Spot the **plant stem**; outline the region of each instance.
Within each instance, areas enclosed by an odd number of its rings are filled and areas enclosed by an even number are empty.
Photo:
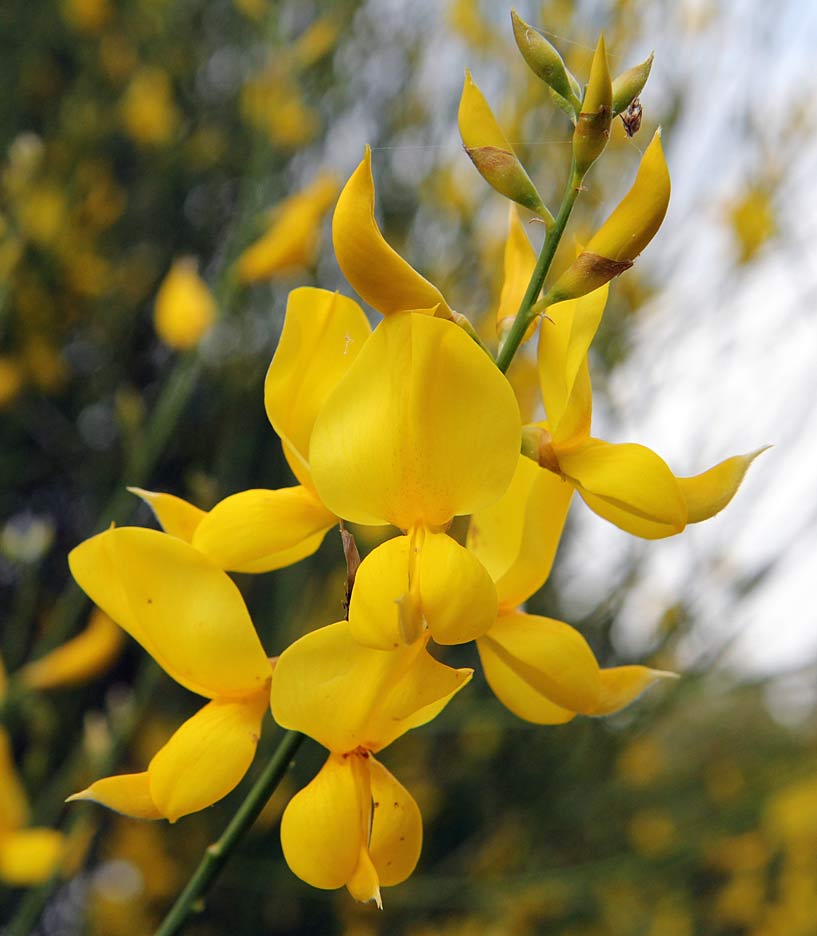
[[[548,231],[527,289],[513,323],[498,353],[496,360],[497,365],[502,372],[506,372],[523,339],[533,317],[532,308],[539,295],[581,188],[582,179],[577,175],[575,163],[571,163],[569,177],[554,224]]]
[[[233,817],[218,841],[208,847],[197,869],[156,932],[154,936],[171,936],[180,932],[192,913],[198,910],[211,884],[238,844],[257,818],[280,782],[305,736],[297,731],[286,731],[262,773]]]

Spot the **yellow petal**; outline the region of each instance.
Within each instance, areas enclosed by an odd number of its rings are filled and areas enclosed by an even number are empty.
[[[549,430],[555,441],[566,442],[583,432],[586,437],[589,433],[592,400],[581,389],[571,406],[571,399],[578,380],[586,366],[588,350],[600,323],[607,300],[608,286],[604,286],[579,299],[558,303],[548,308],[548,316],[552,321],[544,320],[540,332],[538,350],[538,365],[541,391],[547,415]],[[571,409],[580,409],[579,413],[567,413]]]
[[[216,303],[207,285],[198,275],[195,261],[188,258],[174,263],[160,287],[156,298],[154,323],[158,334],[165,343],[174,349],[183,350],[194,347],[210,329],[215,319]]]
[[[501,615],[492,630],[478,642],[484,663],[486,651],[503,663],[507,673],[503,686],[512,680],[521,681],[549,701],[573,712],[593,712],[598,704],[600,685],[598,664],[588,644],[578,631],[563,622],[548,618],[516,612]],[[500,691],[496,690],[501,700],[505,701]],[[527,715],[521,715],[529,720],[537,720]],[[490,676],[489,683],[494,687]]]
[[[239,591],[227,575],[193,547],[176,538],[157,531],[128,527],[108,530],[78,545],[69,556],[70,569],[79,585],[103,611],[134,637],[177,682],[206,697],[238,698],[256,693],[270,676],[270,666]]]
[[[609,137],[609,133],[612,116],[612,83],[608,65],[605,43],[603,33],[599,39],[591,66],[589,77],[573,137],[573,155],[575,172],[580,180],[606,147]]]
[[[426,310],[446,318],[451,318],[451,311],[439,290],[409,265],[383,238],[374,216],[374,186],[371,168],[371,152],[367,146],[363,159],[342,190],[335,209],[333,221],[333,241],[338,263],[347,280],[363,299],[384,315],[407,310]]]
[[[252,490],[240,492],[221,501],[209,512],[196,530],[191,544],[223,569],[236,572],[257,573],[269,571],[290,565],[315,552],[320,545],[327,531],[337,523],[337,518],[326,509],[307,487],[298,486],[274,490]]]
[[[347,884],[350,895],[356,900],[363,903],[373,902],[382,910],[382,901],[380,893],[380,881],[366,845],[361,845],[358,861],[356,868]]]
[[[520,219],[515,204],[509,205],[509,230],[504,252],[504,278],[496,317],[497,333],[501,338],[516,316],[534,270],[536,259],[536,253],[531,245]],[[525,336],[525,340],[532,336],[536,326],[534,321]]]
[[[172,822],[185,815],[208,807],[231,792],[243,778],[252,763],[260,735],[262,717],[268,706],[268,694],[263,690],[255,696],[240,702],[212,701],[184,723],[153,758],[148,769],[151,797],[162,814]]]
[[[153,800],[150,791],[149,773],[146,771],[141,773],[112,776],[98,780],[86,789],[67,798],[66,802],[83,801],[92,801],[120,813],[134,818],[155,820],[164,817]]]
[[[497,611],[497,594],[492,579],[477,557],[444,533],[434,534],[430,533],[425,536],[420,553],[420,596],[423,613],[434,640],[441,644],[456,644],[465,643],[482,635],[495,623]]]
[[[142,499],[150,507],[159,523],[165,532],[188,543],[192,542],[195,531],[202,519],[206,516],[206,512],[198,508],[181,498],[169,494],[149,491],[135,487],[128,487],[129,491]]]
[[[422,849],[422,819],[418,806],[411,795],[381,763],[371,756],[368,760],[370,773],[373,816],[369,853],[382,886],[398,885],[409,877],[415,868]]]
[[[303,636],[284,651],[274,668],[271,692],[271,707],[276,722],[283,727],[304,732],[332,751],[344,754],[361,747],[371,751],[377,751],[408,730],[432,718],[471,677],[471,669],[454,670],[432,659],[424,648],[423,641],[391,651],[377,650],[362,646],[352,638],[348,622],[343,621]]]
[[[601,688],[599,700],[595,710],[592,714],[600,716],[613,713],[627,706],[660,679],[677,679],[675,674],[638,665],[629,665],[604,669],[600,670]]]
[[[46,828],[31,828],[16,832],[0,839],[0,880],[13,887],[24,887],[36,885],[49,879],[58,869],[65,850],[65,839],[58,831]]]
[[[525,679],[518,674],[515,668],[509,665],[506,659],[495,652],[495,646],[484,637],[476,642],[486,680],[499,701],[518,717],[535,724],[552,725],[563,724],[572,720],[576,713],[557,705],[537,690]]]
[[[585,252],[614,260],[632,261],[640,254],[657,232],[667,211],[671,188],[670,178],[661,142],[661,132],[659,128],[655,133],[643,156],[633,185],[610,216],[586,245]]]
[[[122,630],[104,613],[95,608],[86,628],[75,637],[39,659],[24,666],[17,675],[21,683],[30,689],[41,690],[78,685],[94,678],[108,669],[118,657],[124,644]]]
[[[466,643],[486,631],[494,623],[497,607],[496,590],[490,577],[478,559],[445,534],[425,533],[417,537],[401,536],[387,541],[368,554],[358,570],[349,611],[350,632],[354,638],[368,647],[389,650],[416,640],[426,625],[438,644]]]
[[[467,69],[458,111],[458,125],[465,149],[477,169],[487,182],[500,193],[539,214],[545,214],[540,197],[493,114],[486,100],[472,78]]]
[[[472,516],[466,544],[487,570],[495,582],[500,607],[509,611],[522,603],[541,587],[549,576],[566,518],[574,487],[552,473],[539,467],[529,458],[520,455],[515,474],[509,487],[500,500]]]
[[[308,458],[309,445],[315,419],[322,405],[355,359],[371,331],[367,319],[357,303],[339,294],[303,286],[289,294],[284,325],[277,349],[267,373],[265,383],[265,405],[269,421],[284,443],[284,452],[298,480],[306,486],[311,486]]]
[[[322,174],[309,186],[278,204],[271,214],[269,227],[262,237],[247,248],[237,260],[237,277],[244,282],[254,282],[272,278],[298,267],[311,264],[314,259],[320,231],[321,219],[334,200],[338,189],[338,180],[333,174]]]
[[[389,317],[380,324],[315,421],[309,459],[317,492],[328,508],[348,520],[368,524],[388,522],[404,530],[417,526],[442,528],[457,514],[468,514],[499,498],[508,485],[516,465],[521,437],[518,408],[511,386],[483,351],[456,324],[422,315],[407,314]]]
[[[25,825],[29,818],[29,807],[26,794],[15,767],[10,739],[5,729],[0,726],[0,839],[9,832]]]
[[[558,454],[559,468],[575,485],[588,506],[598,514],[626,531],[645,538],[659,538],[681,532],[687,521],[686,503],[676,479],[664,461],[650,449],[636,444],[613,444],[590,438],[583,444]]]
[[[754,459],[769,447],[764,447],[746,455],[733,456],[702,473],[693,477],[676,478],[687,505],[689,523],[696,523],[708,519],[723,510],[735,495],[749,467]]]
[[[367,803],[360,788],[358,757],[331,754],[317,776],[288,803],[281,820],[281,840],[284,857],[293,873],[312,886],[324,889],[334,889],[345,885],[352,877],[358,864],[361,850],[366,844],[362,829],[370,808],[370,799]]]

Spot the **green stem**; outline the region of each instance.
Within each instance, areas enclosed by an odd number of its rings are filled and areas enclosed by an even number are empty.
[[[211,884],[235,848],[258,817],[285,774],[297,750],[305,736],[297,731],[286,731],[262,773],[233,817],[218,841],[208,847],[197,869],[156,932],[154,936],[173,936],[181,931],[191,914],[201,909],[201,904]]]
[[[575,163],[572,162],[568,181],[556,219],[546,236],[529,284],[513,323],[498,353],[496,360],[497,365],[502,372],[506,372],[514,356],[520,345],[535,314],[532,308],[539,295],[581,188],[581,180],[576,171]]]

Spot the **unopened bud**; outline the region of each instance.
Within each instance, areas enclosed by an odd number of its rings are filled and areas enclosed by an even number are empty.
[[[632,187],[613,212],[587,244],[574,262],[556,282],[546,297],[547,304],[580,297],[599,287],[630,267],[657,232],[666,214],[671,190],[670,178],[661,143],[661,134],[659,128],[644,154]]]
[[[550,87],[554,93],[566,103],[572,112],[573,123],[577,119],[581,103],[575,92],[563,59],[553,45],[537,31],[522,20],[513,9],[511,15],[515,39],[520,52],[532,71]]]
[[[199,276],[195,259],[186,258],[175,261],[160,287],[156,298],[154,314],[154,324],[159,337],[169,346],[178,350],[185,350],[196,346],[201,339],[212,327],[216,314],[215,300],[207,285]]]
[[[492,187],[506,197],[522,205],[546,220],[552,219],[536,189],[497,122],[483,95],[467,70],[458,115],[459,128],[465,149],[478,171]]]
[[[591,67],[590,75],[573,138],[573,152],[576,172],[579,178],[583,177],[605,148],[608,142],[612,117],[612,84],[608,66],[605,42],[602,34],[599,39]]]
[[[615,78],[612,83],[612,112],[614,117],[624,112],[629,106],[642,92],[650,73],[654,56],[652,52],[645,61],[627,70]]]

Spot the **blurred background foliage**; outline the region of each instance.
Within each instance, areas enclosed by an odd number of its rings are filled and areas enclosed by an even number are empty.
[[[83,628],[91,611],[68,578],[65,555],[76,543],[114,521],[153,524],[149,514],[124,488],[135,484],[184,496],[205,509],[235,490],[291,483],[277,440],[264,417],[261,390],[290,287],[310,284],[347,291],[333,258],[326,215],[338,186],[371,143],[380,217],[389,241],[440,287],[453,307],[488,323],[498,297],[507,215],[504,201],[485,187],[459,146],[455,118],[463,66],[470,67],[547,202],[557,201],[569,160],[569,126],[514,50],[506,6],[487,0],[339,0],[330,4],[289,0],[9,0],[0,7],[0,628],[3,661],[15,678],[0,710],[35,825],[61,824],[69,841],[65,875],[28,893],[12,886],[0,891],[0,921],[41,934],[137,936],[155,927],[210,841],[221,831],[253,776],[224,802],[173,827],[125,820],[95,808],[63,810],[62,798],[106,771],[140,769],[191,708],[191,699],[132,646],[112,639],[108,669],[76,686],[43,689],[23,666]],[[563,936],[813,936],[817,931],[817,750],[814,732],[814,657],[807,646],[784,671],[729,662],[732,645],[751,613],[746,602],[771,582],[814,514],[813,498],[783,532],[759,493],[773,478],[758,468],[717,533],[696,530],[684,554],[662,544],[633,544],[583,514],[571,517],[559,571],[531,605],[580,626],[602,663],[641,662],[686,673],[615,718],[544,729],[518,722],[495,701],[481,677],[432,725],[401,740],[385,759],[419,800],[427,831],[421,865],[408,883],[385,893],[385,913],[307,887],[289,873],[280,854],[276,823],[288,795],[309,778],[323,755],[311,744],[217,884],[192,933],[453,936],[548,933]],[[690,363],[712,328],[749,327],[729,305],[737,297],[751,317],[779,314],[796,341],[814,333],[814,320],[786,318],[817,286],[803,167],[815,152],[804,67],[815,18],[806,1],[781,3],[641,0],[529,1],[518,9],[560,48],[573,72],[585,77],[598,31],[604,28],[615,72],[658,51],[640,135],[629,141],[620,124],[578,207],[562,264],[628,186],[645,140],[662,123],[677,194],[663,233],[635,268],[615,282],[593,363],[600,421],[629,429],[649,403],[651,436],[684,436],[690,417],[674,417],[662,385],[679,377],[723,455],[781,439],[749,436],[750,427],[775,425],[783,403],[726,411],[714,384],[769,385],[771,377],[736,337],[702,378]],[[331,535],[316,556],[290,569],[239,581],[265,645],[272,655],[303,632],[342,615],[341,543]],[[179,353],[156,336],[152,310],[159,286],[175,262],[187,258],[213,292],[218,320],[196,351]],[[740,546],[753,511],[761,513],[775,553]],[[514,365],[519,390],[536,387],[530,358]],[[779,607],[778,627],[795,610],[805,630],[814,613],[797,604]],[[456,648],[450,662],[475,663],[472,648]],[[689,468],[718,460],[693,447]],[[259,764],[276,739],[272,728],[262,740]],[[253,262],[243,251],[268,232]],[[813,382],[797,386],[813,402]]]

